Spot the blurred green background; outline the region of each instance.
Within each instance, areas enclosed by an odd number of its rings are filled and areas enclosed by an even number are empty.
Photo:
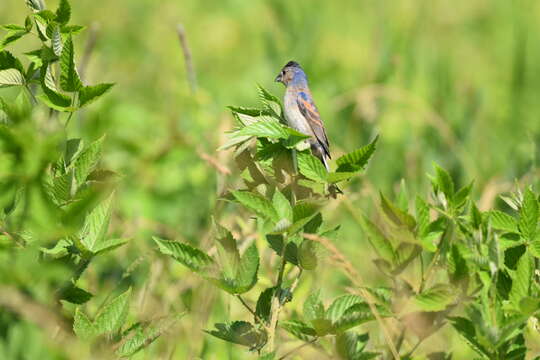
[[[150,319],[172,311],[192,310],[177,327],[136,358],[186,358],[223,359],[250,358],[246,351],[205,336],[202,330],[212,327],[213,321],[222,321],[245,314],[233,299],[218,293],[179,265],[162,261],[155,251],[151,234],[187,241],[203,248],[211,247],[210,229],[217,198],[224,188],[238,186],[238,175],[229,153],[215,152],[234,123],[225,105],[257,106],[257,83],[281,97],[284,89],[272,81],[285,62],[295,59],[306,69],[314,97],[324,120],[335,157],[364,145],[379,133],[379,147],[364,178],[354,181],[345,189],[348,205],[370,212],[378,189],[392,196],[404,178],[411,194],[427,192],[433,161],[448,169],[460,186],[475,179],[475,195],[484,209],[497,204],[496,194],[513,189],[515,178],[525,183],[538,182],[537,159],[540,153],[540,2],[535,0],[417,1],[337,0],[333,1],[291,0],[185,0],[181,1],[129,0],[103,1],[73,0],[73,22],[90,27],[74,43],[80,57],[95,30],[96,45],[89,59],[85,79],[88,83],[109,82],[118,83],[110,94],[73,118],[68,132],[92,141],[106,132],[104,165],[123,176],[118,190],[112,233],[133,239],[129,245],[92,266],[86,280],[89,287],[115,286],[125,268],[134,267],[131,280],[137,294],[133,305],[137,314]],[[368,261],[371,251],[341,198],[324,211],[331,224],[342,224],[339,246],[356,264],[366,279],[378,280],[374,265]],[[309,274],[298,292],[301,299],[313,285],[321,287],[327,300],[344,291],[347,281],[330,267],[317,274],[317,285]],[[176,27],[180,23],[184,26],[196,73],[198,87],[194,94],[190,89]],[[0,23],[21,23],[28,12],[23,0],[3,0],[0,6]],[[234,207],[219,210],[221,220],[236,227],[249,219],[235,219]],[[424,343],[425,348],[447,348],[448,339],[440,337]],[[27,42],[20,42],[11,49],[15,52],[32,50]],[[469,349],[456,338],[451,341],[465,357]],[[215,162],[231,170],[230,176],[216,171]],[[34,333],[21,327],[11,329],[12,335]],[[301,308],[301,301],[296,301],[289,311]],[[48,8],[56,8],[57,1],[47,1]],[[268,271],[270,258],[262,268]],[[269,281],[263,278],[261,288]]]

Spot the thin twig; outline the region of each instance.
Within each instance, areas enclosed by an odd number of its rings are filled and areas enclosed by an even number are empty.
[[[242,297],[241,295],[237,294],[236,296],[242,304],[257,320],[262,323],[261,319],[259,317],[256,313],[245,301]]]
[[[320,338],[316,337],[315,338],[296,347],[289,351],[279,358],[279,360],[282,360],[291,355],[297,351],[301,349],[306,346],[310,345],[316,342],[316,341]]]
[[[360,275],[352,265],[338,249],[333,244],[329,238],[313,234],[304,233],[303,237],[309,240],[316,241],[322,244],[332,255],[337,261],[342,268],[349,279],[349,280],[359,288],[357,291],[358,295],[365,299],[370,309],[377,321],[380,325],[388,346],[395,360],[399,360],[400,357],[391,335],[384,321],[377,310],[373,296],[363,288],[362,280]]]
[[[268,327],[268,346],[270,352],[274,351],[275,336],[279,315],[281,308],[280,296],[283,277],[286,262],[285,257],[285,251],[286,247],[284,245],[280,257],[281,261],[277,279],[276,283],[274,295],[272,299],[270,315],[270,323]]]
[[[193,94],[196,93],[197,88],[196,75],[192,61],[192,57],[190,49],[188,45],[187,39],[184,27],[182,24],[177,24],[177,32],[184,57],[187,76],[191,91]]]

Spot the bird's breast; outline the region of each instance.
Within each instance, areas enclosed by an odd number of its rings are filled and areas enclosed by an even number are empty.
[[[314,135],[309,124],[305,118],[300,111],[294,94],[286,92],[284,99],[284,110],[285,118],[289,126],[302,133],[308,135]]]

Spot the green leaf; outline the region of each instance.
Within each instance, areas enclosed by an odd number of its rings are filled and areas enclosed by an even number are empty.
[[[237,136],[250,136],[263,137],[275,139],[285,139],[288,137],[288,133],[284,127],[284,126],[280,124],[278,120],[265,116],[261,116],[259,121],[257,121],[246,126],[237,132]]]
[[[260,349],[266,343],[267,337],[265,332],[258,329],[250,323],[245,321],[235,321],[231,323],[219,323],[215,324],[216,330],[206,331],[209,334],[225,341],[249,347],[253,350]]]
[[[274,221],[275,222],[279,221],[278,215],[271,202],[265,198],[257,194],[247,191],[233,191],[232,193],[236,200],[241,204],[253,211],[257,214],[263,217]]]
[[[92,86],[85,86],[80,89],[79,94],[79,101],[80,107],[82,107],[90,104],[98,99],[103,95],[109,91],[115,84],[111,83],[105,83]]]
[[[305,239],[301,244],[298,250],[298,260],[300,267],[306,270],[312,270],[316,269],[318,263],[319,243],[314,241]]]
[[[416,216],[418,227],[417,233],[421,236],[425,235],[428,229],[430,222],[429,210],[429,206],[427,202],[418,195],[416,198]]]
[[[63,51],[63,44],[59,26],[55,25],[52,32],[51,41],[53,52],[55,56],[61,56]]]
[[[59,299],[75,304],[81,304],[85,303],[90,300],[93,296],[91,293],[74,285],[71,285],[61,291],[59,295]]]
[[[256,308],[255,312],[258,318],[262,319],[264,322],[268,323],[270,319],[271,306],[271,302],[275,291],[275,287],[271,287],[266,289],[260,294],[256,304]]]
[[[326,169],[320,160],[312,155],[307,151],[305,152],[298,152],[297,155],[298,167],[301,174],[307,178],[321,183],[325,183],[327,179],[328,173]]]
[[[13,68],[11,69],[0,70],[0,88],[12,86],[21,86],[25,84],[25,80],[24,77],[19,70]]]
[[[279,325],[285,330],[294,336],[301,340],[305,341],[309,341],[313,339],[313,337],[317,336],[315,329],[306,324],[301,321],[297,320],[286,320],[284,321],[280,321]]]
[[[445,284],[437,284],[432,287],[423,291],[423,292],[419,294],[414,297],[414,304],[423,311],[432,312],[441,311],[454,302],[456,298],[456,294],[454,290],[449,286]]]
[[[519,229],[524,238],[530,241],[535,239],[539,216],[538,202],[535,195],[530,188],[525,191],[521,209],[520,207]]]
[[[333,184],[339,182],[348,180],[356,175],[356,173],[354,172],[332,172],[327,174],[327,178],[326,181]]]
[[[1,25],[2,28],[9,31],[16,31],[25,30],[25,27],[19,25],[13,24],[4,24],[6,25]]]
[[[207,269],[209,266],[214,264],[214,260],[209,256],[198,249],[195,248],[183,243],[169,240],[164,240],[153,236],[153,239],[159,247],[160,252],[173,258],[194,272],[201,272]]]
[[[74,51],[73,44],[71,36],[68,36],[64,44],[60,58],[60,66],[61,70],[60,83],[62,90],[70,92],[75,92],[80,90],[83,86],[75,67],[74,56]]]
[[[479,342],[476,335],[476,331],[473,323],[468,319],[461,317],[450,317],[449,319],[451,323],[454,328],[461,336],[471,347],[475,351],[484,358],[489,360],[491,357],[489,351]]]
[[[496,229],[514,233],[518,233],[518,225],[516,219],[509,215],[500,211],[494,210],[489,212],[490,223],[492,227]]]
[[[380,192],[381,207],[386,215],[396,226],[401,227],[405,227],[412,231],[416,227],[416,222],[414,218],[406,212],[402,210],[390,201]]]
[[[123,238],[116,238],[114,239],[109,239],[102,241],[98,243],[94,250],[95,255],[102,254],[106,252],[111,251],[124,245],[129,242],[129,239]]]
[[[482,214],[474,202],[471,202],[470,210],[470,214],[471,224],[475,229],[479,229],[482,224],[483,221]]]
[[[367,333],[361,335],[353,332],[348,331],[337,335],[335,343],[336,352],[340,359],[347,360],[366,360],[375,358],[381,355],[378,353],[365,352],[363,351],[366,346],[369,339],[369,334]]]
[[[97,315],[94,322],[96,329],[99,334],[110,333],[119,331],[124,324],[129,311],[129,304],[131,293],[131,287],[102,308]]]
[[[64,25],[68,23],[70,19],[71,15],[71,8],[69,2],[66,0],[60,0],[59,6],[56,12],[56,21]]]
[[[95,336],[96,336],[98,331],[90,319],[78,308],[77,308],[75,312],[73,329],[78,338],[83,339],[83,340],[90,339]]]
[[[396,258],[395,252],[391,243],[375,224],[374,224],[366,217],[362,214],[358,215],[358,220],[362,228],[370,243],[379,256],[383,259],[393,264]]]
[[[376,149],[376,144],[378,140],[378,135],[371,143],[363,147],[345,155],[344,155],[337,159],[336,163],[338,164],[337,172],[354,172],[362,170],[364,168]]]
[[[74,169],[75,173],[75,179],[78,186],[79,186],[85,183],[88,177],[96,167],[100,158],[102,153],[103,143],[105,135],[93,142],[86,148],[74,159],[69,167],[70,169]]]
[[[326,317],[334,323],[338,321],[350,307],[356,304],[363,303],[362,299],[356,295],[349,294],[345,295],[339,297],[335,299],[326,312]]]
[[[0,49],[1,49],[9,44],[13,43],[21,38],[25,35],[27,34],[26,30],[21,30],[17,31],[9,31],[6,35],[1,44]]]
[[[522,299],[530,295],[529,292],[532,280],[533,268],[532,259],[526,251],[518,261],[516,270],[511,272],[510,275],[512,279],[512,286],[509,294],[509,298],[512,303],[518,308]]]
[[[276,187],[272,200],[273,208],[275,209],[280,220],[285,219],[292,223],[293,219],[293,210],[289,201]]]
[[[448,200],[452,199],[454,195],[454,184],[452,179],[447,171],[435,164],[436,175],[434,180],[435,184],[440,191],[444,194]]]
[[[19,70],[22,74],[24,71],[24,69],[20,61],[9,52],[4,50],[5,51],[0,51],[0,70],[9,69],[13,68]]]
[[[452,199],[452,203],[454,208],[458,209],[465,205],[468,197],[469,197],[474,182],[471,182],[470,184],[463,187],[458,191],[455,193]]]
[[[217,242],[216,245],[218,252],[220,260],[221,265],[226,278],[235,279],[240,261],[240,254],[239,254],[236,241],[228,230],[216,222],[214,220],[214,224],[216,231],[216,238]]]
[[[103,244],[108,231],[111,213],[111,209],[112,195],[110,196],[99,204],[87,215],[82,229],[79,234],[79,237],[86,250],[94,254],[103,249]]]
[[[307,321],[311,321],[319,319],[325,319],[325,311],[324,306],[320,298],[320,289],[310,294],[304,303],[303,308],[303,313],[304,317]]]
[[[45,5],[43,1],[44,0],[25,0],[26,5],[32,10],[35,11],[40,11],[45,9]]]
[[[41,87],[44,93],[36,97],[39,99],[51,108],[60,111],[71,111],[75,110],[71,107],[71,99],[70,97],[60,93],[56,89],[56,87],[52,75],[51,70],[49,65],[46,64],[41,67]]]
[[[367,322],[375,320],[375,318],[368,304],[366,303],[357,303],[347,308],[341,317],[335,321],[332,325],[333,326],[332,333],[337,334]],[[381,316],[389,316],[387,310],[383,307],[377,305],[377,310]]]
[[[259,265],[259,257],[256,245],[252,244],[245,252],[241,258],[236,279],[236,286],[235,293],[240,294],[244,293],[250,290],[257,282],[257,276]]]

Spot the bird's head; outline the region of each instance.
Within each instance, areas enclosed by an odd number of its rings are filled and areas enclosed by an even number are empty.
[[[286,86],[293,82],[301,79],[305,80],[306,77],[304,72],[299,63],[293,61],[289,61],[282,69],[275,79],[276,82],[281,82]]]

